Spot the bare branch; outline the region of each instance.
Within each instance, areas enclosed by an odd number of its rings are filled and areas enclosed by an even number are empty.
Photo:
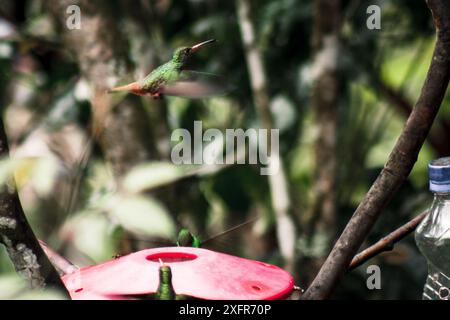
[[[42,248],[49,259],[60,275],[61,276],[72,273],[78,270],[80,268],[71,262],[66,259],[59,254],[48,246],[44,241],[40,240],[39,241],[39,242]]]
[[[384,168],[356,210],[312,284],[301,298],[304,299],[323,299],[328,297],[345,273],[353,257],[370,231],[379,216],[397,190],[408,176],[416,161],[420,150],[429,132],[440,106],[446,91],[450,77],[450,3],[446,0],[428,0],[427,3],[432,13],[437,32],[437,40],[430,67],[419,98],[407,121],[405,126]]]
[[[367,261],[381,253],[384,252],[393,250],[395,244],[413,232],[420,223],[425,217],[429,213],[426,211],[416,217],[392,232],[358,254],[354,257],[347,271],[350,271],[358,267],[363,264]]]

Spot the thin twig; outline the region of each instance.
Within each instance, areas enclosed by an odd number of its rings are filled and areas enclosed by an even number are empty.
[[[362,251],[354,257],[347,271],[350,271],[358,267],[379,254],[384,252],[393,250],[395,244],[413,232],[419,224],[425,217],[428,213],[427,210],[416,217],[400,227],[381,239],[371,246]]]
[[[352,259],[372,228],[377,219],[398,189],[406,179],[411,171],[417,159],[420,150],[428,134],[439,109],[447,89],[450,76],[450,3],[446,0],[428,0],[427,4],[431,11],[437,32],[437,40],[430,67],[419,98],[407,121],[405,126],[385,166],[356,210],[315,279],[301,299],[325,299],[330,295],[346,271]]]
[[[39,241],[39,242],[42,248],[49,259],[60,275],[61,276],[72,273],[78,270],[80,268],[59,254],[48,246],[44,241],[40,240]]]

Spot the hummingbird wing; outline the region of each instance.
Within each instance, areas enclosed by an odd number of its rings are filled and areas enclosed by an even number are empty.
[[[172,96],[184,97],[194,99],[196,99],[208,97],[225,94],[228,90],[224,80],[219,76],[209,73],[184,70],[181,74],[180,78],[175,81],[167,82],[161,89],[161,93]]]
[[[218,238],[226,235],[230,233],[240,229],[254,223],[255,222],[260,218],[258,217],[254,217],[256,218],[253,218],[244,222],[234,226],[211,237],[202,241],[202,244],[212,241]]]
[[[241,242],[240,235],[242,235],[242,232],[247,232],[250,230],[248,228],[254,224],[255,222],[259,220],[259,216],[251,219],[239,224],[232,227],[201,242],[201,247],[207,249],[213,250],[225,253],[233,254],[233,252],[236,252],[236,244],[238,247]]]

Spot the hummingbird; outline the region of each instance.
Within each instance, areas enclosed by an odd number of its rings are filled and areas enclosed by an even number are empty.
[[[187,228],[183,228],[179,231],[176,244],[181,247],[192,247],[199,248],[205,245],[205,244],[223,236],[232,232],[248,225],[256,221],[258,218],[251,219],[219,233],[205,240],[201,240],[201,238],[197,236],[192,234]]]
[[[179,96],[193,98],[198,98],[218,93],[221,89],[219,86],[196,79],[200,75],[206,75],[206,73],[185,70],[186,64],[191,55],[208,44],[215,42],[215,39],[211,39],[197,44],[191,47],[181,47],[175,50],[172,59],[154,70],[144,78],[126,85],[115,87],[107,91],[110,93],[125,91],[142,96],[149,96],[155,99],[162,99],[164,95]]]
[[[132,237],[124,237],[121,235],[117,235],[118,238],[129,241],[135,241],[139,243],[146,243],[153,244],[151,247],[155,247],[153,245],[162,246],[172,246],[201,248],[207,247],[208,248],[219,248],[218,243],[214,244],[218,239],[222,237],[230,234],[253,223],[259,219],[257,217],[236,225],[230,228],[203,240],[200,236],[194,234],[186,228],[181,228],[178,234],[176,239],[170,240],[166,239],[154,240]],[[123,254],[116,254],[111,257],[115,259],[120,258]]]
[[[181,247],[193,247],[198,248],[201,246],[202,242],[199,237],[196,236],[191,233],[188,229],[184,228],[183,228],[179,231],[176,244]]]

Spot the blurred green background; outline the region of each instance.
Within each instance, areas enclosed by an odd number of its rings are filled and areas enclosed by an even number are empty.
[[[291,271],[300,286],[307,287],[335,240],[384,164],[420,91],[431,58],[435,37],[431,16],[424,1],[338,1],[337,11],[318,10],[320,1],[286,0],[231,1],[209,0],[84,1],[0,0],[0,106],[11,150],[11,158],[0,161],[0,183],[14,175],[25,212],[37,236],[75,264],[85,266],[111,259],[113,255],[174,243],[178,229],[184,226],[205,239],[243,222],[256,218],[255,222],[209,242],[208,248],[278,265]],[[251,84],[251,70],[246,59],[250,50],[255,50],[261,58],[266,84],[264,91],[274,128],[280,129],[280,151],[284,174],[282,180],[289,202],[287,211],[280,215],[273,203],[282,196],[268,177],[259,175],[259,165],[204,166],[174,165],[170,159],[172,130],[179,128],[193,129],[193,120],[203,120],[203,128],[259,128],[262,124],[257,95]],[[105,89],[140,78],[171,57],[172,51],[179,46],[188,46],[214,37],[218,41],[197,54],[190,62],[193,69],[222,75],[233,88],[226,95],[196,100],[168,97],[162,101],[136,96],[103,96]],[[410,236],[397,245],[394,251],[379,256],[345,276],[333,297],[340,299],[419,299],[426,275],[426,265]],[[365,243],[369,245],[430,206],[431,196],[427,189],[427,161],[449,154],[450,116],[448,95],[412,173],[386,210]],[[0,298],[20,298],[29,293],[18,279],[4,249],[0,246]],[[379,264],[382,272],[382,290],[367,290],[367,264]],[[81,10],[81,30],[69,30],[63,22],[70,16],[65,10],[69,4],[78,4]],[[381,30],[368,30],[366,7],[375,3],[381,7]],[[91,140],[92,120],[102,107],[110,110],[100,124],[105,128],[101,135]],[[240,26],[249,21],[254,31],[253,47],[244,46]],[[285,239],[280,235],[280,216],[288,218],[295,228]],[[284,244],[288,248],[293,238],[295,257],[287,257],[280,249]],[[247,21],[237,12],[247,5],[251,6]],[[340,22],[330,32],[324,24],[334,19]],[[328,74],[319,73],[329,65]]]

